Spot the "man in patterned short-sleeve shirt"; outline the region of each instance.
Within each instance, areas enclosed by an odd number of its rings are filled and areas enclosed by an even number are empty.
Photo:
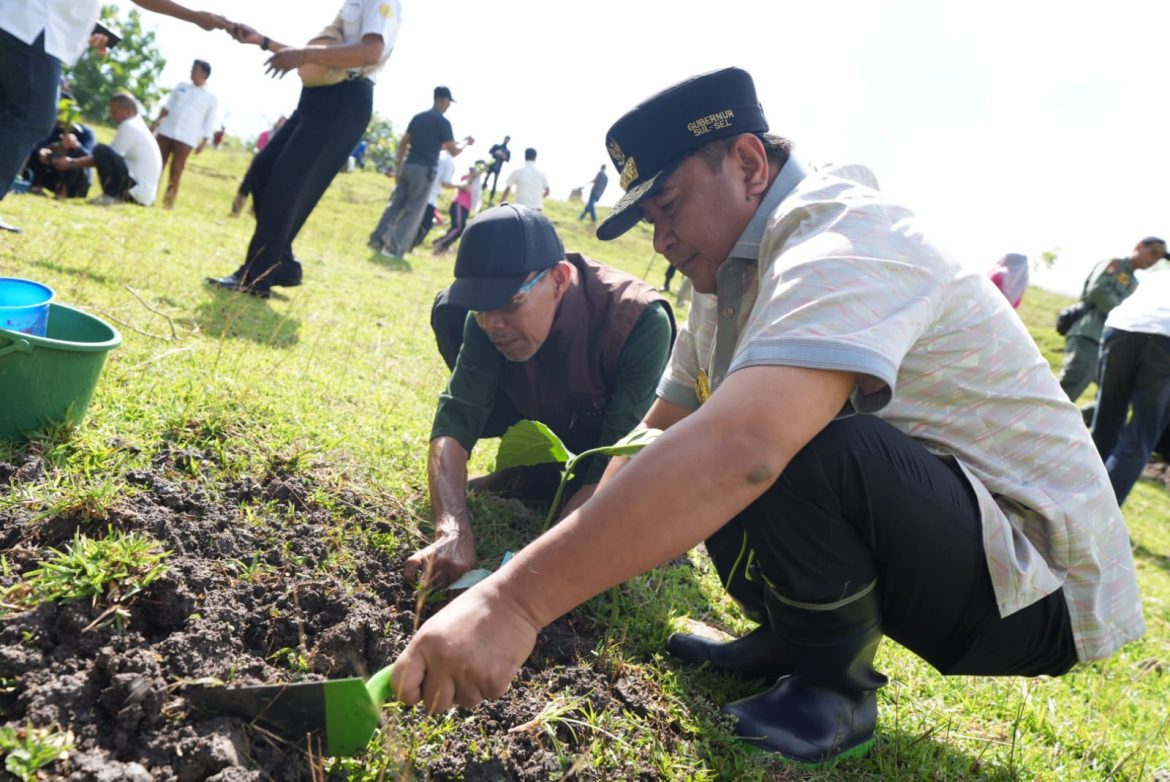
[[[798,160],[787,140],[770,134],[749,74],[733,67],[681,82],[638,105],[610,128],[606,145],[626,193],[597,231],[612,240],[641,219],[652,225],[654,247],[695,284],[695,302],[643,424],[666,432],[629,461],[613,460],[592,498],[495,575],[427,622],[394,668],[400,695],[436,710],[500,693],[541,626],[593,593],[667,559],[703,539],[726,588],[761,627],[727,645],[676,634],[667,647],[677,658],[776,682],[769,690],[725,706],[741,739],[799,761],[818,763],[864,752],[873,742],[881,674],[872,668],[877,645],[886,635],[946,674],[1061,675],[1079,661],[1106,657],[1145,631],[1127,532],[1105,471],[1082,422],[1005,298],[981,272],[965,270],[940,247],[910,210],[883,196],[869,170],[853,165],[815,170]]]

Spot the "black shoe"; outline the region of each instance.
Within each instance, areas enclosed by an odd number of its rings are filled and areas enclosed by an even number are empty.
[[[283,262],[268,276],[270,280],[270,286],[295,287],[302,285],[303,281],[303,272],[300,262],[287,263]]]
[[[877,718],[876,696],[873,690],[846,692],[816,685],[795,674],[782,678],[767,692],[728,704],[721,711],[736,718],[735,734],[742,740],[767,751],[776,752],[799,763],[817,765],[836,760],[864,755],[874,744]]]
[[[685,662],[696,665],[708,664],[717,671],[737,674],[750,678],[774,679],[792,673],[792,666],[787,660],[776,637],[769,626],[762,625],[744,637],[726,642],[715,641],[700,635],[677,633],[671,635],[666,642],[666,652]]]
[[[210,277],[206,278],[207,284],[226,290],[230,290],[263,299],[269,299],[271,294],[269,289],[245,285],[241,284],[239,278],[234,275],[230,275],[225,277],[219,278]]]
[[[737,718],[736,735],[746,742],[804,764],[821,764],[866,753],[873,743],[877,719],[876,690],[888,681],[871,667],[882,636],[880,628],[880,604],[876,590],[872,588],[845,605],[819,609],[785,603],[769,593],[765,598],[770,624],[796,672],[782,678],[767,692],[728,704],[722,711]]]

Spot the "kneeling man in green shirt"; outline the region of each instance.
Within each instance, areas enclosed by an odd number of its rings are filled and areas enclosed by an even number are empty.
[[[668,358],[675,328],[668,303],[647,283],[577,253],[567,253],[551,222],[542,213],[509,203],[485,211],[467,226],[458,251],[454,284],[437,295],[431,320],[441,352],[453,371],[446,388],[440,395],[429,446],[428,479],[435,524],[435,541],[407,559],[406,578],[437,586],[448,585],[475,565],[476,553],[466,495],[469,488],[537,502],[550,502],[560,475],[555,465],[505,470],[467,482],[467,461],[479,438],[499,436],[518,420],[531,419],[547,424],[574,453],[613,443],[633,429],[649,409]],[[605,468],[606,459],[596,458],[582,466],[568,488],[565,515],[590,498]]]

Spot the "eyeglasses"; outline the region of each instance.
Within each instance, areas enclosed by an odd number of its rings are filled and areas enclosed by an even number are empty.
[[[527,295],[539,282],[548,272],[553,267],[548,267],[531,279],[526,282],[517,290],[509,304],[497,309],[507,315],[514,314],[527,300]],[[479,311],[472,311],[473,316],[478,320],[482,318],[485,312]]]

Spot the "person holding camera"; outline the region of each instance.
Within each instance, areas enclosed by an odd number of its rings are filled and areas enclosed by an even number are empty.
[[[1128,258],[1116,258],[1099,263],[1086,279],[1080,299],[1069,314],[1075,318],[1065,332],[1064,362],[1059,377],[1060,386],[1074,403],[1097,376],[1098,358],[1105,321],[1110,311],[1133,293],[1138,283],[1133,271],[1146,269],[1167,255],[1166,241],[1157,237],[1149,236],[1139,241]]]
[[[445,150],[454,158],[474,142],[474,137],[468,136],[460,142],[455,142],[451,123],[444,115],[454,101],[450,89],[445,86],[438,86],[433,89],[433,107],[414,116],[399,141],[395,171],[397,182],[390,201],[369,238],[369,246],[392,260],[400,260],[411,247],[427,205],[427,196],[437,175],[440,151]]]

